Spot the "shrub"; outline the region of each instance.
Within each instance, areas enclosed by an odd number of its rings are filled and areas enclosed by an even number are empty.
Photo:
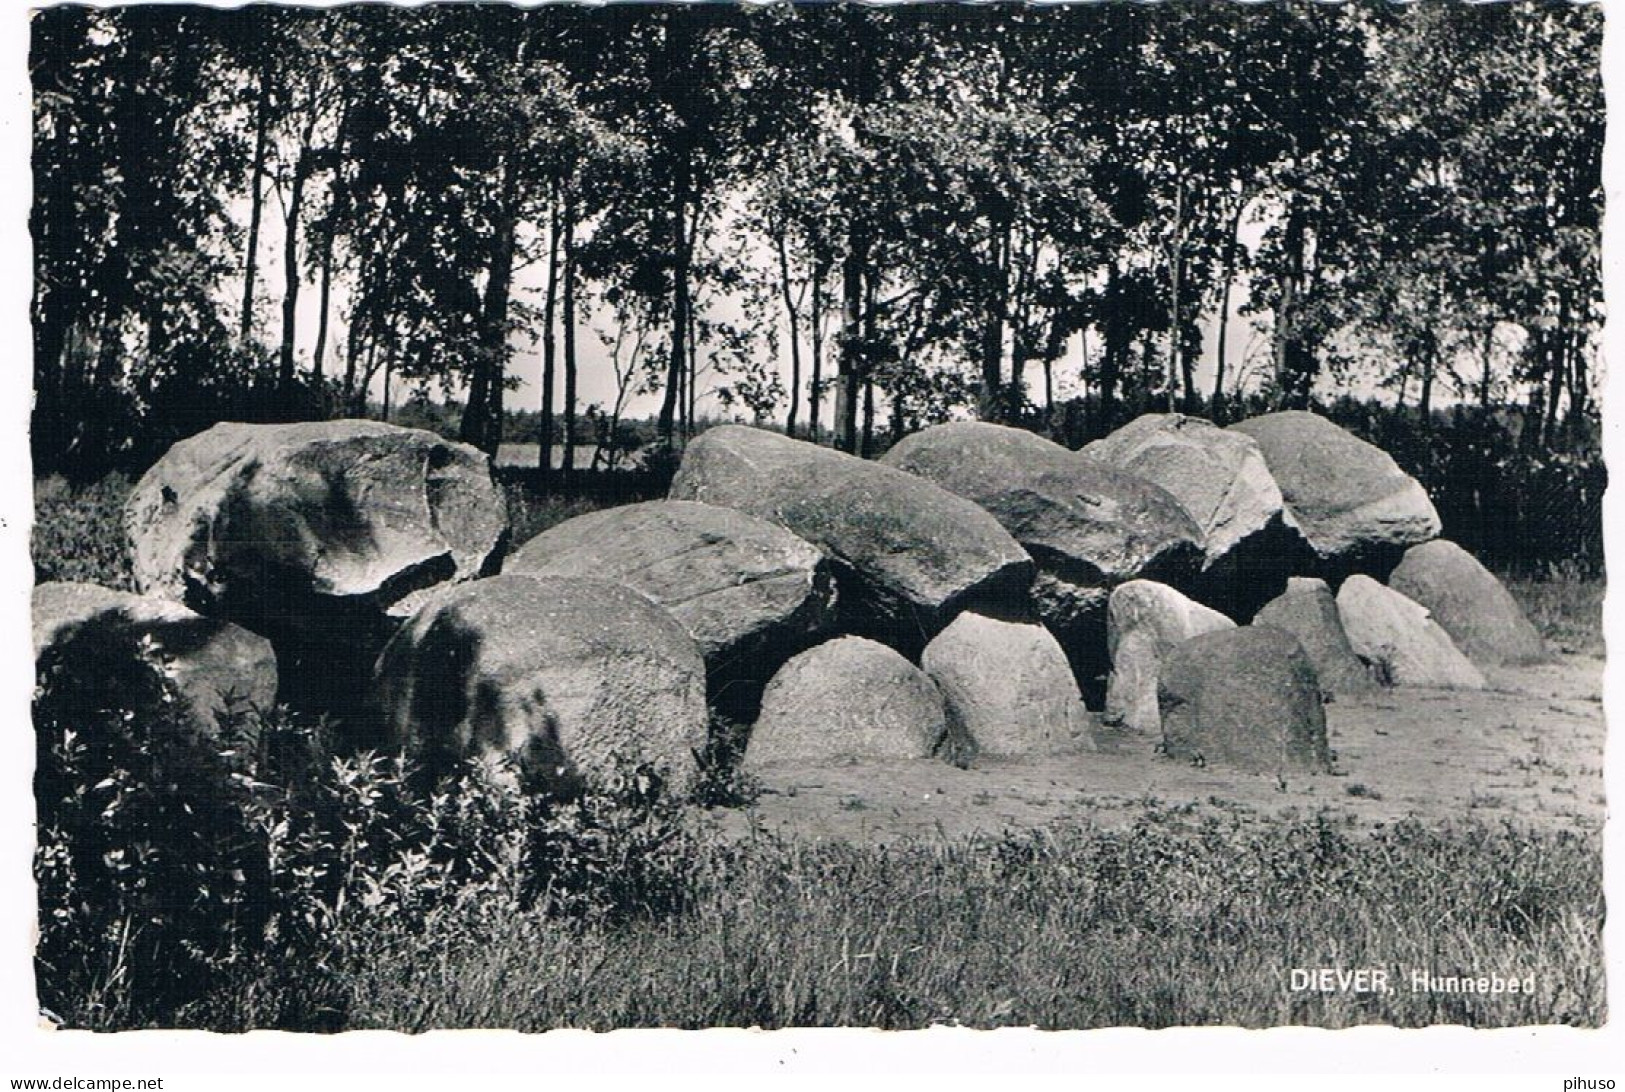
[[[242,811],[245,783],[239,762],[246,710],[231,711],[218,741],[198,737],[184,699],[167,679],[147,670],[84,671],[82,658],[102,657],[105,664],[135,664],[135,650],[93,648],[86,635],[41,657],[35,703],[38,844],[35,867],[40,903],[37,959],[40,1004],[83,1026],[140,1026],[211,987],[222,972],[247,954],[243,942],[263,924],[269,872]],[[137,640],[97,635],[94,640]]]
[[[134,590],[129,545],[123,521],[123,506],[132,487],[127,477],[113,473],[92,484],[75,487],[58,475],[36,480],[34,522],[31,545],[36,581],[77,581],[94,583],[121,590]]]
[[[630,766],[569,801],[527,794],[512,764],[491,759],[467,763],[433,783],[398,755],[331,755],[327,723],[238,705],[224,711],[219,737],[202,737],[174,684],[155,671],[95,671],[88,664],[136,663],[136,650],[99,647],[96,642],[137,639],[96,633],[51,651],[40,661],[34,709],[37,746],[39,941],[36,958],[39,1003],[69,1025],[104,1029],[233,1019],[208,1006],[233,983],[261,982],[303,965],[314,977],[296,990],[307,992],[357,955],[353,942],[379,936],[420,937],[455,912],[487,922],[514,905],[553,918],[604,923],[677,913],[689,904],[692,846],[683,806],[654,769]],[[336,1017],[340,986],[328,982],[321,1018],[290,1005],[262,1021],[298,1027],[327,1026]]]

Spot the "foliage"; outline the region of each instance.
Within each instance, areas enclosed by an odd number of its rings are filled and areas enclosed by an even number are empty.
[[[432,785],[398,756],[335,753],[328,725],[233,703],[218,717],[219,733],[204,737],[174,684],[157,672],[107,666],[139,663],[138,649],[103,647],[100,636],[82,635],[41,658],[34,704],[37,759],[39,938],[36,959],[40,1005],[71,1026],[107,1028],[186,1024],[228,983],[263,982],[297,966],[309,968],[312,989],[329,1005],[333,982],[323,975],[366,957],[364,938],[385,933],[419,937],[446,913],[525,911],[563,920],[616,921],[674,913],[688,901],[690,851],[683,811],[655,769],[624,769],[569,801],[531,795],[505,763],[477,760]],[[270,1023],[320,1021],[289,1004]]]
[[[543,358],[540,422],[514,426],[537,439],[576,434],[581,368],[612,369],[616,396],[587,426],[617,438],[628,398],[659,394],[658,440],[675,451],[709,402],[770,421],[788,401],[790,424],[863,452],[952,412],[1051,426],[1072,343],[1084,343],[1082,378],[1110,416],[1119,402],[1195,409],[1206,316],[1226,323],[1240,297],[1269,345],[1265,362],[1214,362],[1213,414],[1234,396],[1300,406],[1332,384],[1386,389],[1427,416],[1450,396],[1526,408],[1531,449],[1582,451],[1591,441],[1600,304],[1601,13],[1593,6],[1537,2],[1392,8],[1293,1],[1278,5],[570,7],[48,9],[33,20],[36,460],[42,470],[138,470],[172,440],[219,420],[363,414],[411,389],[455,403],[457,436],[491,451],[502,437],[512,354],[528,340]],[[319,294],[317,346],[307,362],[295,328],[306,278]],[[282,255],[260,252],[261,218],[281,209]],[[282,328],[272,337],[259,312],[280,284]],[[577,332],[596,334],[602,353],[577,353]]]
[[[34,494],[34,522],[30,545],[36,582],[69,581],[93,583],[121,590],[134,591],[130,549],[123,518],[124,504],[132,486],[128,479],[118,474],[111,474],[89,485],[75,487],[58,475],[36,480]]]
[[[35,721],[37,752],[34,786],[39,808],[35,875],[39,887],[40,937],[36,954],[42,1007],[64,1014],[95,1013],[97,1019],[138,1024],[208,989],[219,975],[249,954],[242,943],[263,924],[267,870],[243,819],[243,770],[231,760],[245,743],[252,710],[231,708],[219,743],[198,737],[183,699],[167,679],[140,666],[124,672],[108,665],[141,665],[139,650],[121,646],[137,637],[82,635],[47,652],[38,663]]]
[[[397,757],[335,752],[328,725],[230,704],[217,738],[197,738],[179,694],[157,674],[107,671],[135,654],[84,638],[42,658],[35,697],[39,996],[43,1007],[71,1027],[351,1027],[875,1024],[903,1028],[938,1022],[1067,1026],[1190,1023],[1598,1023],[1601,1019],[1599,854],[1594,836],[1469,826],[1432,831],[1410,823],[1360,836],[1327,819],[1254,824],[1239,813],[1194,823],[1182,810],[1151,809],[1130,831],[1076,829],[892,846],[812,845],[755,835],[745,842],[718,841],[650,769],[623,769],[572,800],[532,798],[503,763],[472,763],[433,785]],[[1525,967],[1541,983],[1535,996],[1481,1001],[1402,993],[1389,998],[1289,994],[1280,987],[1283,959],[1310,964],[1336,956],[1350,964]],[[1602,585],[1569,567],[1511,585],[1550,640],[1598,653]],[[746,801],[755,787],[715,763],[695,802],[708,806]]]

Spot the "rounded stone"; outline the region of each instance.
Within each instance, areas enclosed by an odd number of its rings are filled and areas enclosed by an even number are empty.
[[[1485,678],[1420,604],[1366,576],[1359,573],[1348,578],[1339,590],[1336,604],[1354,653],[1369,664],[1388,685],[1476,690],[1485,688]]]
[[[1441,526],[1437,512],[1422,486],[1400,468],[1388,454],[1323,417],[1306,411],[1283,411],[1239,422],[1230,429],[1255,439],[1281,492],[1294,523],[1319,560],[1337,571],[1353,571],[1358,568],[1387,571],[1405,548],[1438,536]]]
[[[694,783],[698,754],[707,744],[708,726],[703,661],[696,643],[670,615],[642,595],[620,585],[575,578],[504,575],[446,588],[434,594],[385,647],[375,671],[388,742],[436,769],[481,754],[512,755],[533,785],[563,792],[631,765],[659,767],[679,789]]]
[[[1202,634],[1176,646],[1164,656],[1160,669],[1158,691],[1165,753],[1170,757],[1259,773],[1326,772],[1330,763],[1320,685],[1309,657],[1295,637],[1271,626],[1248,626]]]
[[[948,729],[942,696],[927,676],[893,649],[863,637],[839,637],[796,655],[773,676],[763,695],[760,715],[752,730],[742,764],[748,771],[779,764],[828,764],[858,760],[914,759],[932,756],[944,744]]]
[[[920,664],[944,695],[952,738],[968,741],[976,754],[995,756],[1051,755],[1092,749],[1090,719],[1062,650],[1048,630],[1037,624],[1002,621],[966,611],[926,646]]]
[[[1032,560],[990,514],[973,503],[911,474],[762,429],[733,425],[710,428],[687,446],[669,497],[738,509],[777,524],[824,550],[836,566],[842,627],[849,632],[873,637],[912,656],[962,609],[988,609],[995,613],[1024,609],[1033,574]]]
[[[1197,571],[1202,560],[1201,533],[1179,502],[1165,490],[1129,472],[1085,458],[1030,431],[982,422],[956,422],[932,426],[899,442],[882,461],[933,482],[989,511],[1033,558],[1038,570],[1031,595],[1039,618],[1061,642],[1081,687],[1092,688],[1107,668],[1105,607],[1110,588],[1129,580],[1147,577],[1178,584]]]
[[[280,425],[224,423],[176,444],[144,475],[127,500],[125,513],[138,589],[176,599],[205,614],[224,617],[272,637],[287,629],[343,643],[371,616],[407,617],[434,586],[471,579],[486,569],[507,530],[505,501],[481,452],[425,432],[360,419]]]
[[[695,502],[661,500],[600,510],[567,520],[531,539],[504,561],[504,574],[578,576],[623,583],[667,609],[697,642],[704,656],[714,698],[726,699],[748,689],[758,696],[769,678],[788,658],[834,628],[836,595],[832,568],[819,549],[777,525],[739,511]]]
[[[1194,636],[1235,626],[1229,618],[1192,600],[1171,587],[1152,581],[1132,581],[1113,590],[1108,606],[1108,645],[1112,664],[1103,723],[1141,733],[1155,732],[1160,726],[1157,699],[1157,681],[1161,658],[1172,648]]]
[[[1354,651],[1344,630],[1336,602],[1327,584],[1318,578],[1293,577],[1283,594],[1261,608],[1252,621],[1253,626],[1272,626],[1290,633],[1299,641],[1314,666],[1323,691],[1335,695],[1350,695],[1372,690],[1374,685],[1369,673]]]
[[[1428,610],[1433,620],[1448,633],[1457,647],[1476,663],[1485,666],[1538,663],[1549,657],[1542,638],[1503,583],[1459,545],[1445,540],[1436,540],[1410,548],[1389,578],[1389,586]]]
[[[278,675],[275,652],[268,641],[232,623],[203,617],[178,603],[160,597],[137,595],[90,584],[65,582],[36,585],[32,598],[32,636],[36,661],[49,656],[59,658],[72,686],[114,686],[132,670],[170,681],[188,705],[187,721],[203,735],[217,735],[224,717],[235,718],[251,710],[270,711],[277,697]]]

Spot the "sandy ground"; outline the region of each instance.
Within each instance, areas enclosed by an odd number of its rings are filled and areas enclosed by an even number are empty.
[[[1368,826],[1411,817],[1431,823],[1462,819],[1540,827],[1600,828],[1604,820],[1602,659],[1566,654],[1549,664],[1489,672],[1491,689],[1477,693],[1398,688],[1327,705],[1329,743],[1337,758],[1332,775],[1263,776],[1192,766],[1156,755],[1155,738],[1095,728],[1096,751],[1040,761],[982,761],[966,770],[937,761],[775,769],[760,775],[761,795],[747,808],[714,810],[709,817],[726,835],[744,835],[754,828],[810,839],[881,841],[914,836],[948,836],[1075,823],[1114,827],[1129,822],[1151,802],[1212,808],[1240,807],[1268,815],[1306,815],[1328,810]]]

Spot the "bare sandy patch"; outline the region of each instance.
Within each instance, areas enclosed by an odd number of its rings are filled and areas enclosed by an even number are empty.
[[[1373,826],[1410,818],[1429,823],[1467,820],[1548,829],[1600,829],[1604,821],[1602,659],[1564,654],[1549,664],[1490,671],[1490,688],[1480,692],[1398,689],[1338,700],[1325,707],[1336,772],[1330,775],[1253,775],[1170,760],[1157,753],[1157,738],[1095,727],[1096,751],[1036,760],[980,760],[965,770],[935,760],[765,769],[758,778],[762,791],[750,806],[711,813],[720,832],[737,837],[756,829],[802,838],[868,842],[937,835],[948,837],[1075,823],[1125,826],[1149,804],[1243,810],[1283,817],[1329,811],[1358,826]]]

